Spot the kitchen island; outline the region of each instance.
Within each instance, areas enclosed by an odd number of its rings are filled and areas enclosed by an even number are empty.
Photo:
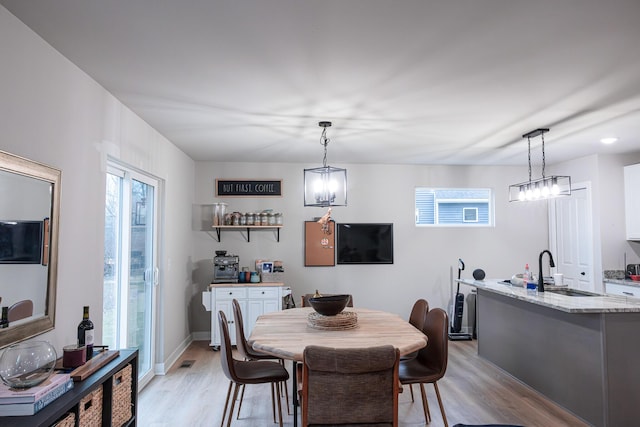
[[[636,425],[640,419],[640,365],[636,362],[640,351],[640,300],[608,295],[582,296],[566,296],[551,292],[555,287],[548,287],[546,292],[539,293],[493,280],[474,281],[464,279],[459,282],[477,288],[478,354],[543,394],[592,425],[606,427]]]

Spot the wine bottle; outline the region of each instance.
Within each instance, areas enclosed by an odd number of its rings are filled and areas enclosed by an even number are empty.
[[[0,319],[0,328],[6,328],[9,326],[8,317],[8,307],[4,306],[6,307],[2,307],[2,315]]]
[[[94,336],[94,327],[93,323],[89,318],[89,306],[84,306],[83,311],[83,320],[79,324],[77,329],[78,335],[78,347],[86,346],[86,360],[90,360],[93,356]]]

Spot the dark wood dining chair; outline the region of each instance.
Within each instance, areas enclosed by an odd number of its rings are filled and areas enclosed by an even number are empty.
[[[236,299],[232,299],[232,304],[235,322],[236,340],[236,345],[239,355],[245,359],[243,360],[268,360],[277,361],[284,367],[284,361],[280,358],[253,350],[246,340],[246,336],[244,332],[243,319],[242,311],[239,303]],[[288,402],[289,399],[287,383],[284,381],[285,399],[287,407],[287,413],[290,414]],[[237,417],[239,417],[244,395],[245,388],[243,385],[238,408]],[[275,406],[274,408],[274,423],[275,421]]]
[[[33,304],[32,300],[22,300],[15,303],[9,307],[8,312],[8,319],[9,323],[32,316],[33,314]]]
[[[233,357],[231,344],[226,316],[223,311],[218,311],[218,320],[221,336],[220,356],[222,369],[226,377],[230,380],[221,422],[220,426],[223,427],[233,387],[233,394],[227,422],[227,427],[231,426],[235,404],[238,397],[239,388],[244,385],[251,384],[263,384],[270,383],[272,396],[276,395],[279,422],[279,426],[282,427],[282,412],[280,396],[276,389],[276,384],[288,380],[289,375],[286,369],[280,363],[273,361],[259,360],[238,360]]]
[[[424,299],[418,299],[414,304],[410,313],[408,322],[417,329],[422,332],[426,316],[426,315],[429,310],[429,306],[428,302]],[[401,356],[401,360],[408,360],[412,359],[416,357],[418,352],[417,351],[406,355]],[[409,384],[410,393],[412,402],[414,402],[414,396],[413,391],[412,384]],[[427,413],[429,413],[428,405],[427,407]]]
[[[364,348],[346,348],[342,349],[317,346],[307,346],[303,352],[302,393],[302,426],[324,426],[357,425],[398,426],[398,395],[400,387],[398,374],[399,358],[399,351],[391,345]]]
[[[448,358],[448,338],[447,334],[448,324],[448,316],[446,312],[438,307],[427,312],[422,331],[428,337],[427,346],[419,350],[417,356],[413,359],[400,361],[399,376],[401,384],[420,384],[426,424],[431,420],[424,387],[424,383],[433,383],[445,427],[448,427],[448,423],[437,383],[446,373]]]

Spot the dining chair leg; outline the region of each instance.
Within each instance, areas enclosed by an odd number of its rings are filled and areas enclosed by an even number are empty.
[[[433,383],[435,389],[439,405],[443,419],[445,427],[448,427],[448,422],[445,413],[440,394],[439,389],[436,382]]]
[[[279,417],[279,427],[283,427],[282,413],[281,400],[280,394],[278,391],[277,396],[278,415]]]
[[[240,395],[236,419],[239,419],[241,408],[245,391],[245,386],[247,386],[243,384],[242,386],[242,390]]]
[[[238,395],[240,384],[236,383],[235,384],[234,391],[228,418],[227,427],[231,427],[231,422],[233,418],[233,414],[235,407],[235,403],[238,397]]]
[[[232,388],[233,384],[232,380],[231,382],[230,380],[227,394],[224,408],[221,422],[220,427],[223,427],[226,415]]]
[[[414,401],[414,396],[413,391],[412,384],[409,384],[410,391],[411,397],[412,404]]]
[[[425,421],[428,425],[431,421],[431,417],[429,408],[426,395],[426,392],[424,388],[424,384],[420,382],[420,387],[423,405],[423,408],[425,416]]]
[[[289,404],[289,399],[288,386],[286,381],[283,382],[285,394],[285,400],[287,408],[287,414],[290,415],[291,415]],[[280,362],[283,367],[285,366],[284,359],[279,359]]]
[[[275,392],[274,391],[276,384],[277,383],[271,383],[271,396],[272,408],[273,418],[273,422],[276,423],[276,416],[275,399],[275,395],[277,394],[279,398],[279,393]]]

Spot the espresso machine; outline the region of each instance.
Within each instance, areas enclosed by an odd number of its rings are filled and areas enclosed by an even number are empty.
[[[238,283],[239,263],[239,257],[236,255],[227,255],[225,251],[216,251],[216,254],[214,258],[214,274],[213,283]]]

